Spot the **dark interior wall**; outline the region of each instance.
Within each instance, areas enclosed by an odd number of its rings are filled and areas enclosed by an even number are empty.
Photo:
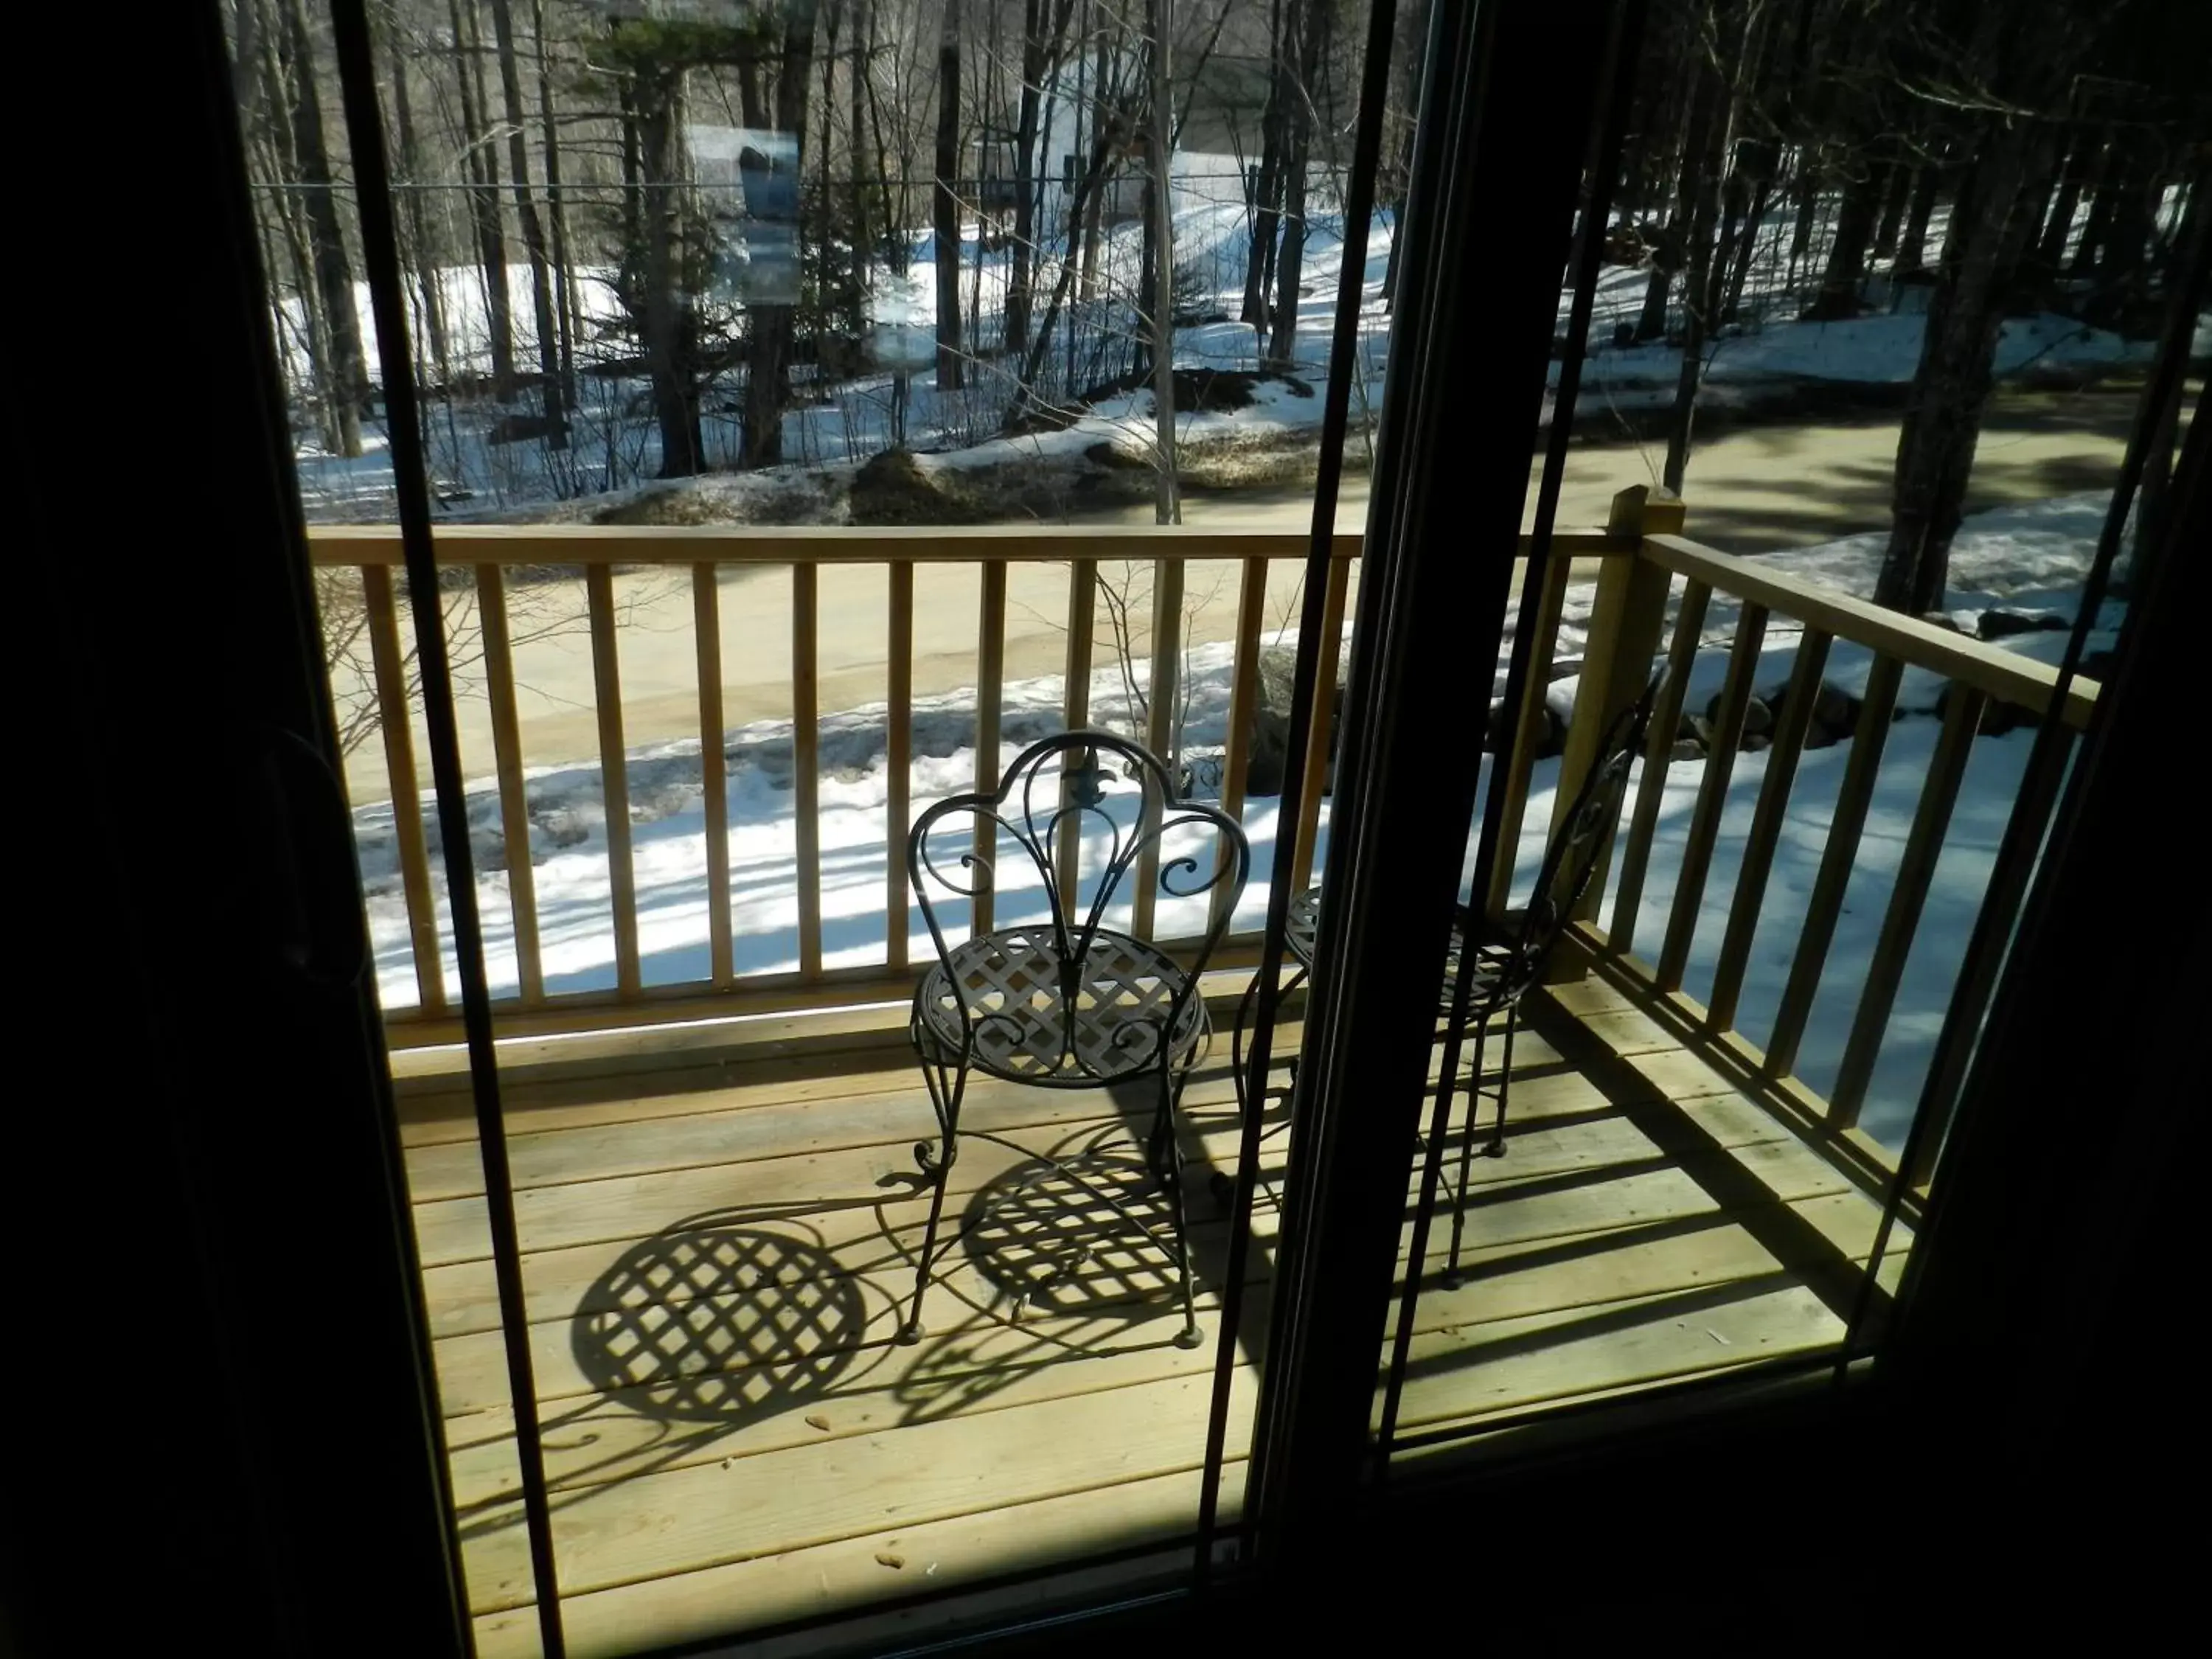
[[[90,65],[106,111],[87,146],[63,146],[49,100],[9,100],[16,223],[33,295],[9,353],[11,746],[16,756],[10,919],[27,1005],[12,1023],[3,1235],[22,1310],[2,1364],[10,1432],[4,1591],[14,1642],[27,1653],[453,1651],[453,1605],[415,1346],[379,1030],[346,963],[361,911],[343,807],[315,756],[329,729],[301,543],[214,0],[117,13],[96,31],[81,16],[40,14],[16,44],[26,64]]]

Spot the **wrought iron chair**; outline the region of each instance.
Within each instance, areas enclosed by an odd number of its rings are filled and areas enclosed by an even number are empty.
[[[1620,712],[1610,724],[1565,815],[1553,830],[1526,909],[1497,925],[1479,925],[1472,906],[1455,906],[1438,1015],[1449,1021],[1459,975],[1471,971],[1467,1028],[1476,1035],[1474,1079],[1480,1079],[1487,1025],[1502,1014],[1505,1018],[1504,1066],[1499,1079],[1498,1113],[1485,1155],[1503,1157],[1513,1035],[1520,1001],[1537,983],[1593,880],[1624,800],[1629,772],[1644,746],[1659,680],[1655,678],[1636,704]],[[1462,1154],[1460,1188],[1462,1204],[1475,1126],[1472,1109]],[[1471,957],[1466,945],[1470,934],[1477,940]]]
[[[1437,1014],[1449,1032],[1461,973],[1472,972],[1464,1029],[1475,1039],[1466,1130],[1462,1139],[1450,1261],[1456,1270],[1480,1096],[1486,1048],[1492,1023],[1503,1019],[1503,1064],[1496,1084],[1497,1112],[1485,1155],[1504,1156],[1514,1036],[1521,1000],[1541,980],[1548,960],[1593,879],[1610,830],[1618,819],[1631,768],[1645,744],[1653,706],[1665,676],[1662,669],[1632,706],[1620,712],[1610,724],[1572,802],[1549,841],[1528,908],[1498,924],[1482,923],[1471,906],[1455,904]],[[1317,885],[1297,896],[1290,907],[1285,942],[1294,967],[1283,994],[1294,990],[1312,971],[1322,896]],[[1245,1104],[1243,1036],[1259,987],[1255,977],[1240,1006],[1233,1043],[1240,1107]]]
[[[1211,1033],[1200,981],[1249,874],[1249,846],[1239,823],[1213,805],[1177,799],[1166,768],[1145,749],[1106,731],[1073,731],[1035,743],[1016,757],[995,793],[951,796],[924,811],[908,836],[908,873],[939,956],[913,999],[910,1032],[939,1127],[939,1140],[916,1143],[915,1156],[933,1194],[903,1341],[919,1340],[950,1172],[963,1134],[1028,1151],[988,1131],[963,1129],[959,1120],[969,1072],[1049,1088],[1097,1088],[1153,1080],[1158,1097],[1146,1150],[1149,1171],[1165,1188],[1174,1237],[1169,1241],[1072,1165],[1038,1159],[1133,1225],[1175,1262],[1185,1325],[1176,1340],[1188,1347],[1203,1340],[1195,1319],[1184,1218],[1182,1152],[1173,1121],[1182,1089]],[[1126,880],[1148,854],[1158,859],[1159,890],[1173,900],[1206,896],[1208,921],[1187,967],[1155,945],[1106,924]],[[998,867],[1007,841],[1019,850],[1008,861],[1040,884],[1046,916],[949,941],[939,902],[992,892],[1001,904],[1024,895]],[[1083,849],[1103,827],[1108,845],[1092,872],[1083,871]],[[1109,789],[1113,763],[1132,788]]]

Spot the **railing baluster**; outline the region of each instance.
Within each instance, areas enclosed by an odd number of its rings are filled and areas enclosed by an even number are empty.
[[[1778,1079],[1789,1075],[1794,1068],[1809,1012],[1818,991],[1878,775],[1904,667],[1898,659],[1877,655],[1872,663],[1826,842],[1765,1056],[1766,1075]]]
[[[792,641],[793,729],[793,751],[799,959],[802,976],[815,977],[822,973],[821,869],[819,839],[818,676],[818,568],[811,563],[793,566]]]
[[[1147,747],[1170,766],[1171,777],[1179,772],[1179,757],[1172,753],[1179,727],[1176,706],[1180,699],[1185,568],[1180,559],[1160,558],[1154,561],[1152,581],[1152,654],[1147,684]],[[1140,854],[1133,903],[1134,936],[1149,940],[1154,936],[1161,849],[1156,841]]]
[[[710,976],[716,988],[727,988],[734,981],[733,944],[730,884],[726,759],[721,661],[718,567],[709,561],[695,564],[693,573],[696,667],[700,714],[702,795],[710,940]]]
[[[996,789],[1000,774],[1000,743],[1007,583],[1006,563],[994,561],[983,567],[979,625],[975,789],[986,793]],[[972,902],[973,930],[979,934],[991,931],[994,924],[995,891],[987,886],[979,890]],[[975,836],[975,855],[995,866],[996,840],[994,827],[986,821],[978,823]]]
[[[620,684],[611,566],[598,563],[588,568],[586,579],[602,776],[602,790],[618,994],[631,997],[641,989],[641,969]]]
[[[1768,615],[1765,606],[1743,604],[1717,716],[1711,726],[1705,769],[1684,848],[1679,878],[1655,978],[1659,989],[1671,991],[1680,988],[1697,927],[1718,828],[1727,805],[1728,791],[1756,675]]]
[[[914,568],[911,560],[890,563],[887,669],[886,926],[886,963],[893,970],[905,969],[908,962],[908,875],[905,863],[907,836],[911,825],[910,805],[913,664]]]
[[[524,773],[510,630],[501,566],[487,563],[476,567],[484,672],[493,739],[520,994],[526,1006],[543,1001],[544,985],[530,840],[530,821]]]
[[[1335,733],[1333,716],[1347,599],[1350,565],[1347,560],[1331,559],[1325,597],[1315,704],[1307,753],[1304,757],[1304,792],[1297,836],[1293,883],[1298,891],[1311,884],[1322,797]]]
[[[441,1014],[447,1007],[419,788],[414,759],[405,654],[401,647],[391,570],[381,564],[362,567],[363,593],[402,881],[420,1006],[424,1014]]]
[[[1070,565],[1066,649],[1065,661],[1063,720],[1065,730],[1078,731],[1089,724],[1092,649],[1096,609],[1097,561],[1075,560]],[[1073,916],[1079,884],[1083,815],[1071,812],[1061,823],[1054,856],[1062,914]],[[1073,794],[1063,786],[1061,807],[1070,805]]]
[[[1650,853],[1689,680],[1698,651],[1711,593],[1708,584],[1689,579],[1681,599],[1669,652],[1667,677],[1655,703],[1628,838],[1623,848],[1621,871],[1607,945],[1623,957],[1632,951]]]
[[[1733,1028],[1746,970],[1801,753],[1822,681],[1831,640],[1826,632],[1807,628],[1801,638],[1797,659],[1766,756],[1766,769],[1743,854],[1709,1005],[1708,1026],[1717,1031]]]
[[[1227,738],[1219,799],[1223,811],[1242,822],[1257,713],[1259,672],[1268,577],[1269,561],[1254,557],[1242,562]],[[1208,926],[1216,923],[1231,898],[1226,884],[1213,889]]]
[[[1829,1099],[1828,1125],[1834,1130],[1850,1128],[1857,1121],[1953,810],[1987,699],[1979,692],[1954,682],[1941,731],[1898,868],[1893,891],[1869,966],[1857,1010]]]
[[[1498,786],[1505,791],[1501,803],[1499,837],[1484,908],[1493,917],[1502,916],[1510,902],[1519,840],[1526,814],[1527,799],[1538,748],[1546,732],[1545,693],[1548,687],[1571,568],[1571,560],[1554,556],[1547,563],[1534,625],[1526,693],[1516,715],[1510,739],[1492,762],[1508,768]]]

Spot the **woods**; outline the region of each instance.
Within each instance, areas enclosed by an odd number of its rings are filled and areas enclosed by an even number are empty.
[[[1164,519],[1177,500],[1177,350],[1194,328],[1218,368],[1228,325],[1245,374],[1313,376],[1328,343],[1300,312],[1318,293],[1312,261],[1337,240],[1366,8],[1336,0],[372,0],[410,291],[413,375],[429,399],[437,497],[455,510],[496,512],[711,472],[863,460],[891,447],[950,448],[1064,425],[1104,398],[1150,391],[1143,417]],[[1897,455],[1886,604],[1931,605],[1966,490],[2005,318],[2053,313],[2142,339],[2155,329],[2186,216],[2203,198],[2212,123],[2200,73],[2212,36],[2199,12],[2084,0],[1653,0],[1620,178],[1608,180],[1607,276],[1629,301],[1600,314],[1596,351],[1672,351],[1648,436],[1667,487],[1694,491],[1698,417],[1717,356],[1746,337],[1893,314],[1924,319]],[[350,180],[321,0],[225,0],[234,75],[302,453],[374,464],[381,376],[363,320]],[[1402,210],[1427,7],[1401,7],[1379,222]],[[1497,258],[1516,258],[1512,227],[1498,227]]]

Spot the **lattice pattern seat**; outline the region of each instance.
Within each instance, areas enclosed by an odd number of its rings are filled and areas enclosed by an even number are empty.
[[[1159,1067],[1164,1031],[1170,1061],[1182,1060],[1207,1030],[1202,998],[1183,995],[1188,977],[1164,951],[1133,938],[1101,929],[1067,972],[1050,924],[1006,929],[958,945],[928,973],[917,1000],[917,1040],[933,1042],[942,1060],[957,1060],[963,1042],[963,1025],[973,1026],[969,1065],[999,1078],[1049,1085],[1097,1086]]]
[[[1321,893],[1319,885],[1310,886],[1292,899],[1288,909],[1285,938],[1286,948],[1297,966],[1299,979],[1310,971],[1315,960]],[[1473,996],[1476,1006],[1492,1000],[1520,954],[1510,945],[1486,939],[1477,944]],[[1440,984],[1438,1012],[1448,1014],[1452,1004],[1454,985],[1460,969],[1471,913],[1463,905],[1455,909],[1444,972]],[[1286,989],[1296,988],[1295,979]]]
[[[1498,994],[1509,972],[1516,965],[1520,954],[1514,947],[1499,943],[1479,940],[1476,944],[1471,1000],[1478,1008],[1498,1000]],[[1438,1013],[1449,1014],[1453,1005],[1454,989],[1464,953],[1469,913],[1463,906],[1455,915],[1450,932],[1445,969],[1439,990]]]

